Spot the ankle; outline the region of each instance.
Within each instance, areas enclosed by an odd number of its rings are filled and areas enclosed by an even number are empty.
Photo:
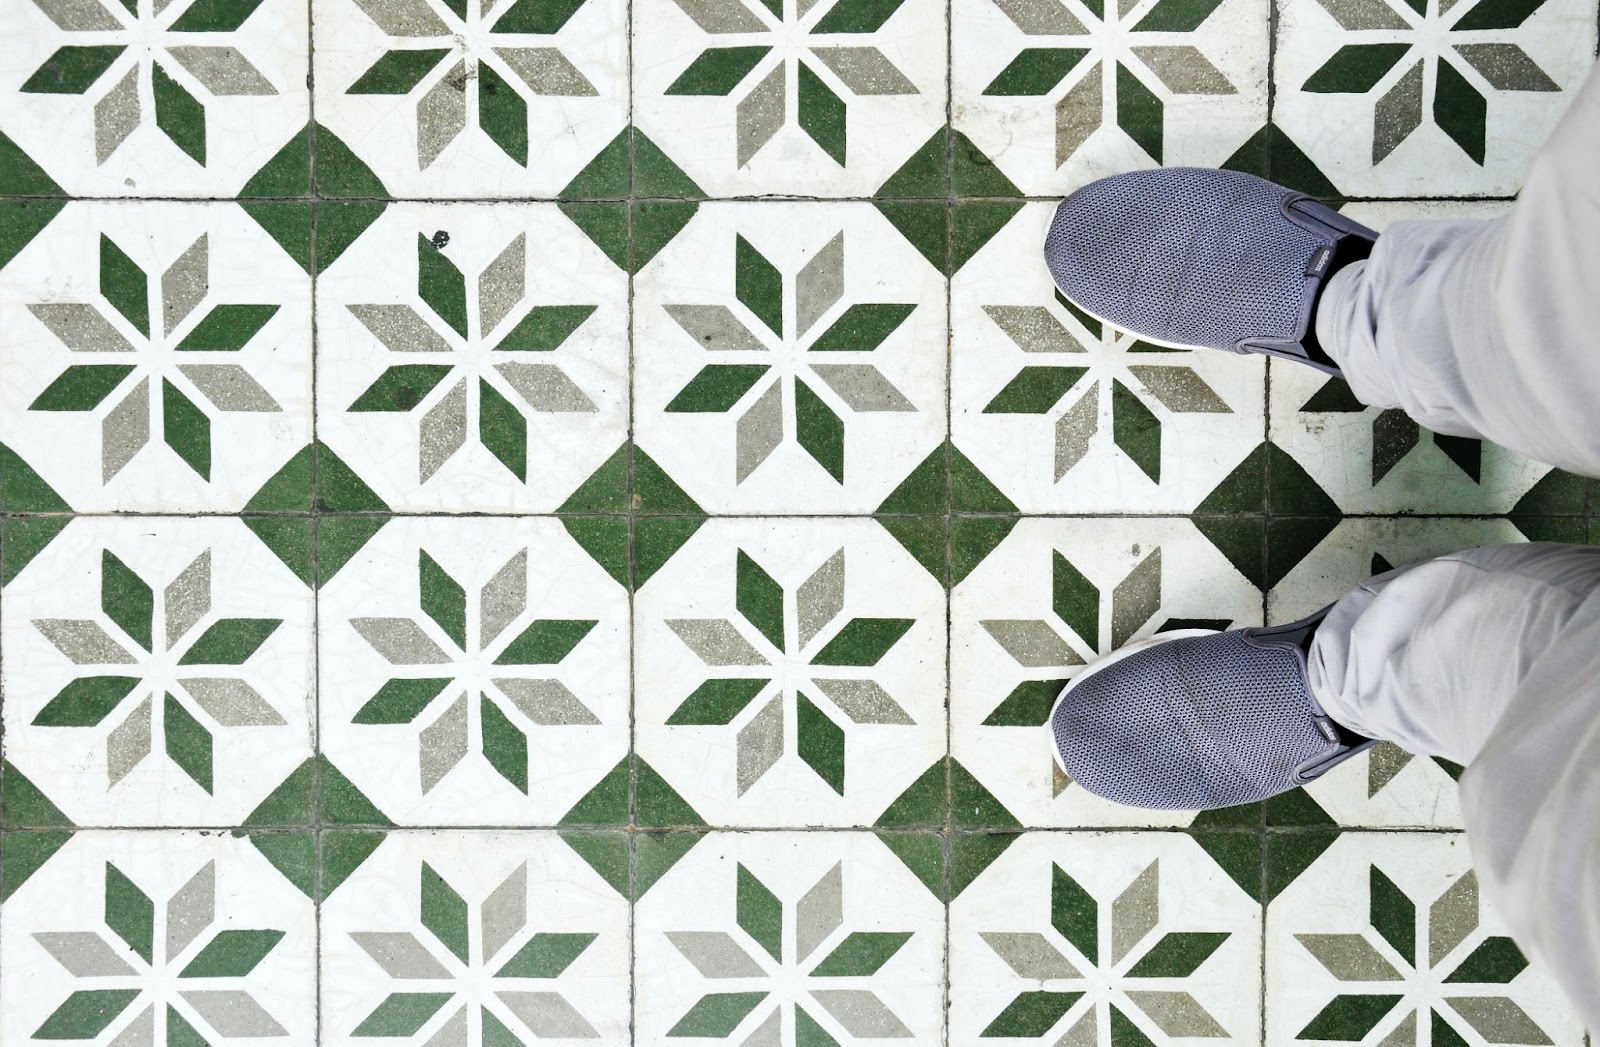
[[[1344,236],[1338,241],[1324,274],[1316,289],[1310,320],[1302,343],[1313,359],[1338,366],[1339,362],[1336,355],[1323,346],[1317,332],[1317,320],[1325,294],[1339,272],[1355,263],[1364,262],[1370,255],[1376,242],[1359,236]]]

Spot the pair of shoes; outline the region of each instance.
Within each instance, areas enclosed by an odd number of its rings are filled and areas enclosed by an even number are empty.
[[[1315,337],[1315,307],[1333,272],[1368,255],[1377,235],[1313,199],[1254,176],[1224,171],[1179,168],[1133,172],[1093,182],[1060,203],[1045,242],[1046,262],[1061,293],[1088,314],[1154,343],[1177,348],[1212,348],[1294,360],[1338,376],[1341,371]],[[1308,685],[1306,657],[1325,608],[1305,620],[1281,627],[1169,632],[1123,648],[1087,668],[1065,686],[1047,721],[1063,772],[1091,792],[1117,802],[1146,808],[1200,810],[1258,801],[1304,784],[1376,743],[1340,727],[1322,711]]]
[[[1289,625],[1225,631],[1183,630],[1158,635],[1123,648],[1087,667],[1068,683],[1052,708],[1048,723],[1062,771],[1093,794],[1131,806],[1161,809],[1206,810],[1262,800],[1306,783],[1376,743],[1349,732],[1326,715],[1311,692],[1307,678],[1307,656],[1314,631],[1329,609]]]
[[[1173,168],[1131,172],[1093,182],[1069,196],[1058,207],[1044,244],[1045,259],[1056,285],[1068,300],[1096,318],[1159,345],[1177,348],[1211,348],[1294,360],[1338,376],[1338,366],[1316,341],[1314,319],[1319,297],[1336,271],[1369,255],[1377,234],[1314,199],[1252,175],[1211,169]]]

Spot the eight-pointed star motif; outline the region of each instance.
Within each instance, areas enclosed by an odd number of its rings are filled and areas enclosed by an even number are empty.
[[[666,623],[708,668],[737,667],[738,675],[706,679],[670,714],[667,725],[728,727],[760,696],[776,689],[738,729],[736,737],[737,786],[740,796],[759,782],[787,751],[785,702],[795,703],[797,755],[841,796],[846,789],[846,732],[824,708],[830,707],[856,724],[912,725],[914,721],[899,703],[865,671],[877,665],[916,622],[908,618],[850,617],[839,628],[832,628],[844,613],[846,557],[842,548],[821,564],[791,595],[743,550],[737,553],[735,606],[746,629],[730,619],[669,619]],[[751,642],[749,629],[759,636],[760,647]]]
[[[1090,653],[1122,647],[1159,612],[1162,601],[1162,549],[1156,546],[1108,592],[1103,592],[1058,550],[1052,550],[1049,576],[1051,583],[1051,607],[1057,620],[1066,624]],[[1048,619],[981,619],[980,625],[1014,662],[1028,670],[1052,670],[1085,664],[1085,660]],[[1047,722],[1049,711],[1068,680],[1055,676],[1021,681],[983,720],[984,727],[1027,727],[1036,730]],[[1173,620],[1163,623],[1160,630],[1182,627],[1228,628],[1229,620]],[[1071,783],[1052,757],[1049,761],[1053,797],[1061,794]]]
[[[1173,359],[1188,350],[1170,350],[1145,343],[1078,310],[1057,292],[1056,301],[1088,336],[1092,351],[1049,307],[1034,305],[984,305],[985,314],[1016,346],[1031,357],[1064,362],[1025,365],[989,401],[982,411],[991,414],[1049,415],[1055,413],[1070,392],[1089,376],[1087,390],[1057,415],[1054,424],[1054,475],[1058,482],[1085,459],[1103,433],[1156,484],[1161,482],[1162,423],[1159,414],[1146,404],[1145,399],[1172,413],[1233,413],[1231,409],[1192,368]]]
[[[418,732],[420,791],[427,793],[465,758],[476,721],[479,750],[495,771],[521,793],[529,790],[528,736],[519,719],[539,727],[599,724],[598,718],[557,678],[529,678],[527,666],[556,666],[599,624],[593,619],[534,619],[518,631],[510,628],[528,613],[528,555],[525,549],[511,557],[481,588],[476,606],[470,606],[465,589],[424,550],[418,556],[419,601],[422,611],[448,641],[448,649],[411,617],[360,617],[349,620],[356,632],[391,665],[427,675],[391,677],[355,714],[353,723],[369,725],[410,725],[436,704],[446,706]]]
[[[1510,937],[1486,935],[1469,951],[1463,946],[1479,930],[1480,904],[1477,876],[1470,870],[1452,883],[1427,909],[1426,919],[1419,921],[1416,903],[1375,864],[1369,867],[1369,932],[1295,934],[1296,940],[1349,992],[1340,991],[1297,1035],[1298,1040],[1361,1039],[1400,1010],[1402,1016],[1382,1040],[1386,1044],[1416,1044],[1419,1019],[1430,1022],[1432,1044],[1467,1042],[1457,1024],[1462,1021],[1487,1043],[1546,1044],[1553,1042],[1538,1025],[1505,991],[1528,964]],[[1408,983],[1423,992],[1404,997]]]
[[[214,97],[275,95],[278,89],[236,48],[224,42],[259,7],[263,0],[195,0],[187,5],[166,0],[124,0],[118,5],[95,0],[32,0],[60,28],[72,34],[71,42],[59,48],[21,85],[24,93],[81,95],[102,82],[112,83],[93,104],[96,162],[103,163],[145,119],[145,97],[153,101],[155,125],[194,162],[205,165],[207,157],[207,111],[191,90],[196,84]]]
[[[735,920],[746,939],[721,931],[667,931],[666,938],[702,977],[714,981],[717,990],[701,996],[667,1033],[669,1037],[727,1037],[758,1008],[774,1004],[743,1045],[781,1045],[784,1009],[792,1009],[796,1043],[808,1044],[838,1043],[806,1008],[818,1007],[854,1038],[905,1038],[913,1034],[873,989],[871,979],[897,955],[914,932],[852,931],[813,963],[822,946],[834,940],[845,923],[843,862],[836,864],[789,908],[742,863],[736,866]]]
[[[110,316],[96,303],[33,303],[27,308],[70,352],[96,355],[133,354],[133,362],[71,364],[29,404],[30,411],[91,412],[114,393],[121,393],[101,421],[102,482],[108,482],[150,443],[152,424],[159,425],[163,441],[200,477],[210,480],[212,455],[211,420],[192,398],[194,391],[220,412],[280,412],[278,402],[239,364],[232,362],[280,308],[274,304],[217,304],[202,313],[195,311],[209,293],[209,239],[203,234],[173,262],[153,287],[145,272],[104,233],[99,242],[99,293],[118,315]]]
[[[524,1026],[537,1037],[591,1039],[600,1036],[586,1018],[552,985],[598,937],[595,933],[538,932],[528,935],[528,865],[522,863],[474,907],[426,862],[420,863],[418,915],[431,940],[445,951],[440,953],[409,931],[379,930],[351,932],[351,938],[391,978],[403,984],[378,1004],[350,1034],[356,1037],[398,1037],[412,1034],[448,1004],[457,1003],[452,1014],[427,1042],[435,1044],[521,1044],[512,1025]],[[472,934],[471,909],[477,908],[477,935]],[[474,1024],[479,1035],[469,1037]]]
[[[1101,125],[1118,127],[1158,164],[1164,159],[1165,104],[1151,86],[1152,81],[1176,95],[1232,95],[1238,90],[1187,37],[1210,16],[1222,0],[1158,0],[1151,6],[1125,0],[1082,0],[1073,8],[1059,0],[993,0],[1003,13],[1031,40],[1052,38],[1049,46],[1025,46],[982,92],[991,96],[1053,96],[1070,78],[1072,82],[1055,102],[1055,166],[1065,164]]]
[[[123,707],[132,707],[108,733],[106,743],[108,787],[114,786],[151,754],[154,736],[161,735],[167,756],[209,794],[213,786],[213,734],[190,708],[191,704],[221,728],[284,725],[285,719],[243,678],[218,674],[246,663],[283,623],[276,618],[218,618],[186,645],[182,643],[211,612],[212,560],[209,549],[196,558],[161,591],[159,614],[154,590],[107,548],[101,562],[101,608],[133,649],[92,619],[36,619],[32,624],[75,665],[105,667],[105,673],[74,678],[34,716],[33,727],[96,728]]]
[[[1110,1043],[1150,1043],[1150,1038],[1126,1013],[1131,1009],[1141,1013],[1167,1037],[1229,1037],[1229,1033],[1178,980],[1192,977],[1230,936],[1229,932],[1175,931],[1152,937],[1161,920],[1159,860],[1151,863],[1110,903],[1110,920],[1100,920],[1101,903],[1057,864],[1051,866],[1050,926],[1056,936],[1035,932],[979,932],[984,942],[1017,976],[1040,987],[1017,994],[979,1034],[984,1037],[1045,1037],[1052,1043],[1075,1045],[1105,1043],[1100,1031],[1109,1021]],[[1091,980],[1104,984],[1110,993],[1092,995],[1082,1007],[1091,978],[1081,968],[1098,972]]]
[[[758,322],[753,327],[734,309],[722,304],[668,304],[662,308],[702,348],[729,362],[707,363],[664,408],[671,413],[723,413],[734,409],[758,384],[763,388],[744,409],[736,428],[735,479],[741,484],[781,445],[789,431],[812,459],[842,485],[846,466],[846,423],[807,377],[821,384],[853,412],[916,412],[916,406],[863,354],[878,349],[917,307],[912,303],[853,303],[835,314],[835,307],[845,300],[845,238],[840,231],[789,280],[740,234],[735,236],[735,295],[745,315]],[[752,353],[764,353],[763,362],[748,362]],[[792,290],[793,310],[786,308],[786,299]],[[825,328],[819,323],[827,316],[836,317]]]
[[[1543,5],[1543,0],[1481,0],[1471,5],[1459,5],[1453,0],[1407,0],[1400,4],[1371,0],[1350,3],[1318,0],[1342,27],[1354,34],[1355,42],[1344,44],[1300,86],[1306,93],[1369,93],[1404,60],[1407,70],[1384,91],[1374,106],[1372,162],[1378,165],[1422,124],[1425,96],[1432,95],[1432,121],[1480,166],[1485,163],[1488,103],[1481,91],[1463,72],[1462,61],[1496,91],[1556,92],[1561,89],[1513,39],[1516,29]]]
[[[537,413],[594,412],[599,408],[558,366],[527,355],[556,351],[595,310],[593,305],[526,305],[527,236],[520,232],[478,276],[476,298],[469,297],[464,274],[426,236],[417,236],[418,296],[450,334],[446,335],[409,303],[348,305],[348,310],[392,353],[435,362],[392,364],[348,407],[351,412],[411,412],[441,387],[445,390],[425,409],[419,424],[419,480],[426,482],[463,447],[474,423],[480,443],[521,482],[528,480],[528,419],[506,392]]]
[[[744,167],[791,119],[841,168],[847,161],[848,103],[840,96],[835,83],[852,97],[916,95],[920,90],[875,46],[861,42],[891,18],[905,0],[836,0],[831,4],[808,0],[762,0],[757,8],[738,0],[674,0],[684,13],[719,42],[703,50],[666,89],[667,96],[729,96],[749,81],[755,84],[740,93],[735,112],[737,166]]]
[[[214,932],[199,949],[190,949],[218,920],[215,862],[206,863],[157,911],[152,899],[113,863],[105,863],[103,922],[122,944],[118,947],[96,930],[35,933],[33,937],[72,977],[86,980],[87,987],[74,990],[32,1035],[39,1040],[88,1040],[96,1038],[133,1007],[137,1014],[122,1027],[113,1042],[123,1047],[206,1043],[196,1026],[208,1027],[224,1039],[288,1036],[287,1030],[258,1002],[247,980],[286,934],[283,930],[228,927]]]
[[[494,12],[495,0],[353,0],[396,43],[348,87],[348,94],[408,95],[430,80],[417,102],[417,164],[424,170],[466,129],[470,118],[508,156],[525,167],[529,161],[529,116],[523,90],[538,96],[582,97],[599,93],[587,77],[547,38],[561,30],[586,0],[516,0]]]

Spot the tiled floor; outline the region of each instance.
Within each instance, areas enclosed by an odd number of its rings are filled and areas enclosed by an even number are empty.
[[[383,1042],[438,1047],[584,1042],[808,1047],[876,1042],[1120,1047],[1197,1043],[1582,1044],[1583,1032],[1477,896],[1449,765],[1382,747],[1298,795],[1198,817],[1114,809],[1055,773],[1040,724],[1058,686],[1097,654],[1160,629],[1292,620],[1388,565],[1493,541],[1595,539],[1590,485],[1477,442],[1434,436],[1309,371],[1142,345],[1057,299],[1037,255],[1051,200],[1096,175],[1153,164],[1230,165],[1340,199],[1363,221],[1498,214],[1596,51],[1591,0],[198,0],[0,0],[0,1043],[70,1039],[115,1047]]]

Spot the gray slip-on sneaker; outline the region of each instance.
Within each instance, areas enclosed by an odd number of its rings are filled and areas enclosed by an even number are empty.
[[[1093,794],[1127,805],[1155,809],[1206,810],[1259,801],[1302,785],[1376,743],[1344,729],[1325,714],[1310,691],[1305,667],[1310,640],[1328,607],[1290,625],[1226,631],[1184,630],[1161,634],[1123,648],[1086,668],[1065,686],[1047,720],[1062,771]]]
[[[1377,234],[1312,198],[1253,175],[1214,169],[1168,168],[1132,172],[1101,179],[1076,191],[1058,206],[1044,244],[1045,259],[1057,287],[1068,300],[1096,318],[1159,345],[1176,348],[1211,348],[1291,359],[1339,376],[1337,364],[1316,342],[1314,316],[1317,299],[1334,271],[1369,254]]]

